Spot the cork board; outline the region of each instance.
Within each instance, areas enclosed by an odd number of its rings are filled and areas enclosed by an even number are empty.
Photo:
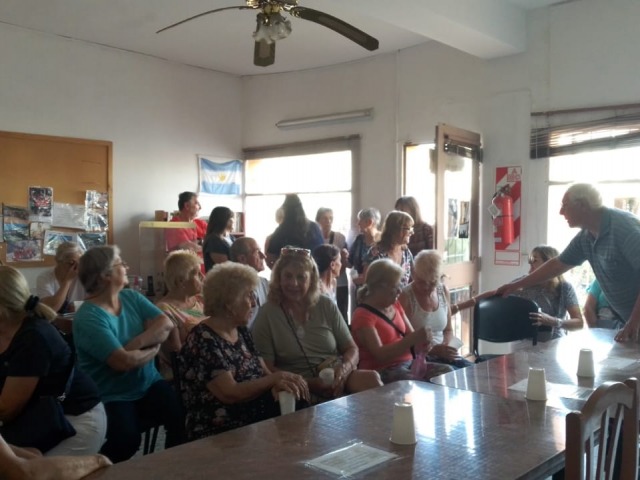
[[[60,137],[0,131],[0,201],[6,205],[21,207],[27,207],[29,187],[36,186],[53,188],[53,203],[84,204],[87,189],[107,193],[109,206],[107,239],[108,243],[113,243],[112,194],[112,143],[107,141]],[[8,264],[17,268],[54,266],[53,256],[43,255],[41,261],[12,262]],[[0,259],[6,264],[7,243],[3,241],[0,245]],[[77,233],[83,231],[54,226],[52,229]]]

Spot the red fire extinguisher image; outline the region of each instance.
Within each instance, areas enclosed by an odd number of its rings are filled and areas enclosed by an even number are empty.
[[[496,192],[492,199],[492,206],[491,211],[493,216],[494,240],[496,250],[505,250],[510,244],[514,242],[513,199],[510,195],[510,187],[507,185]]]

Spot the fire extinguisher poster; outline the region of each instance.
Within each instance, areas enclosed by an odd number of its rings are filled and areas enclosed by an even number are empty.
[[[489,210],[493,218],[494,246],[495,250],[494,265],[500,265],[519,266],[521,261],[520,249],[521,245],[521,197],[522,167],[496,167],[496,176],[495,190]]]

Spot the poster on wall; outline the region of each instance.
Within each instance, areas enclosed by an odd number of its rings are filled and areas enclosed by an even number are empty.
[[[520,266],[521,262],[521,201],[522,167],[511,166],[513,167],[496,167],[495,193],[489,209],[493,219],[494,245],[494,265]]]
[[[34,222],[41,222],[52,223],[53,187],[48,187],[32,186],[28,188],[29,221]]]

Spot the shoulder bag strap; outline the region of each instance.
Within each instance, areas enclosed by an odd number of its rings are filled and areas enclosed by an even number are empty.
[[[402,337],[406,337],[406,333],[400,330],[395,323],[380,311],[373,306],[366,304],[362,303],[358,305],[359,308],[363,308],[373,313],[382,319],[388,324],[393,327],[396,332]],[[411,346],[410,349],[412,355],[414,359],[416,358],[414,346]]]
[[[296,331],[295,326],[293,320],[281,303],[280,307],[282,310],[293,335],[305,359],[308,368],[313,378],[316,376],[316,369],[312,365],[300,340]]]

